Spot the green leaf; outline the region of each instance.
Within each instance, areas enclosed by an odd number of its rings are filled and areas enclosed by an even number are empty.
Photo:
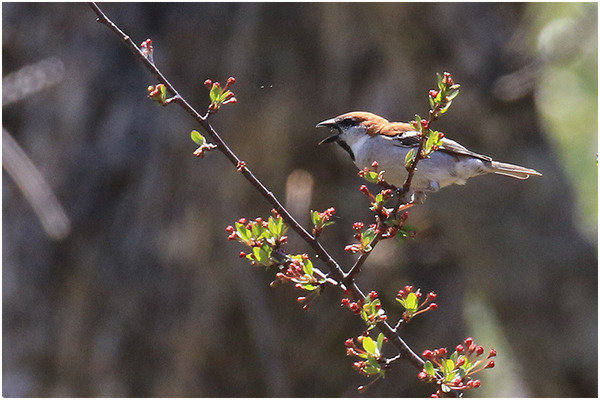
[[[451,373],[455,368],[455,362],[450,359],[445,359],[441,360],[442,367],[442,371],[444,375],[447,375]]]
[[[378,350],[380,350],[382,349],[385,338],[385,335],[383,333],[379,333],[377,340],[377,346]]]
[[[456,350],[455,353],[454,351],[450,357],[451,360],[456,363],[458,357],[458,353]]]
[[[364,179],[371,183],[377,183],[379,179],[379,175],[378,173],[373,171],[369,171],[364,175]]]
[[[211,102],[217,102],[222,92],[222,88],[221,87],[214,84],[213,85],[209,94]]]
[[[316,226],[318,225],[321,219],[319,216],[319,212],[317,211],[311,211],[311,220],[313,225]]]
[[[405,308],[409,311],[416,312],[418,308],[418,298],[417,296],[414,292],[410,292],[406,297],[404,304],[403,304]]]
[[[272,263],[270,262],[271,248],[268,246],[265,246],[261,247],[253,247],[253,254],[257,262],[264,265],[269,265]]]
[[[247,229],[244,225],[238,222],[235,223],[236,229],[241,239],[245,241],[249,241],[252,237],[252,235],[251,231]]]
[[[448,97],[449,100],[453,100],[459,93],[459,90],[454,90],[450,92],[447,97]],[[456,86],[455,84],[454,86]]]
[[[221,93],[218,97],[218,101],[220,102],[224,102],[228,98],[230,91],[231,90],[227,90],[227,91]]]
[[[377,356],[378,356],[378,352],[376,344],[371,337],[367,336],[366,335],[363,339],[362,345],[365,351],[370,354]]]
[[[415,149],[410,149],[412,150],[409,150],[405,157],[405,164],[406,168],[408,168],[413,164],[416,152]]]
[[[312,284],[307,283],[303,283],[301,284],[303,289],[309,291],[313,291],[319,288],[319,287]]]
[[[201,146],[205,144],[206,141],[204,137],[198,131],[194,130],[192,130],[191,135],[191,139],[197,144]]]
[[[452,101],[448,101],[445,106],[441,110],[440,108],[440,113],[443,114],[447,112],[452,103]]]
[[[305,274],[312,276],[313,274],[313,265],[310,259],[306,259],[308,260],[304,260],[303,265],[303,270]]]
[[[254,223],[252,224],[251,225],[251,231],[254,238],[258,239],[260,236],[262,232],[262,227],[258,224]]]
[[[268,222],[268,228],[270,232],[274,237],[278,237],[282,235],[283,227],[283,222],[282,218],[278,218],[276,219],[272,217],[269,217]]]
[[[428,359],[425,363],[425,368],[424,366],[425,371],[428,375],[435,376],[435,374],[436,372],[432,362],[429,360]]]
[[[167,94],[167,89],[165,85],[160,85],[161,104],[162,102],[163,104],[166,100]]]

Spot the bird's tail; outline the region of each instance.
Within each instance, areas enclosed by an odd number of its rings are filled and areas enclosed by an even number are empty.
[[[532,176],[542,176],[542,174],[532,169],[519,166],[511,164],[494,161],[492,161],[491,166],[491,172],[498,174],[504,175],[519,179],[526,179]]]

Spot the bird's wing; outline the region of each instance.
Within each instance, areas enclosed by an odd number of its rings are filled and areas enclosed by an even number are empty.
[[[491,157],[472,152],[460,144],[450,139],[444,138],[443,141],[443,145],[439,147],[439,151],[443,151],[451,155],[457,156],[459,155],[468,156],[480,159],[484,161],[492,161]]]
[[[388,124],[383,128],[379,129],[378,134],[391,140],[394,146],[413,148],[419,146],[420,137],[411,124],[397,122]],[[460,144],[448,138],[443,138],[443,145],[439,147],[438,151],[442,151],[455,157],[464,156],[477,158],[483,161],[492,162],[491,158],[487,156],[472,152]]]

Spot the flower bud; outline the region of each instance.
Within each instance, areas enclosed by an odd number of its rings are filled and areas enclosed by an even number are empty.
[[[477,346],[476,353],[479,356],[483,354],[484,353],[484,349],[483,346]]]
[[[212,87],[212,80],[208,79],[204,81],[205,88],[206,86],[209,91]]]
[[[423,357],[427,359],[433,358],[434,354],[431,350],[425,350],[422,354]]]

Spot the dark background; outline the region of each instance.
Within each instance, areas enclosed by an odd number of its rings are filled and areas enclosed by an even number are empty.
[[[262,4],[249,3],[151,4],[103,4],[104,11],[138,44],[150,36],[154,42],[156,64],[189,102],[202,112],[209,102],[203,80],[236,77],[237,105],[227,106],[212,119],[216,128],[256,175],[306,223],[309,209],[337,208],[338,221],[323,234],[323,244],[347,269],[355,259],[342,250],[352,239],[352,222],[370,220],[366,198],[357,190],[362,181],[345,153],[337,147],[316,145],[328,132],[313,128],[317,122],[351,110],[368,110],[398,122],[428,112],[427,90],[435,87],[435,73],[449,71],[462,86],[460,95],[436,127],[476,152],[539,170],[545,175],[522,182],[497,175],[472,179],[466,187],[448,187],[411,212],[409,223],[419,231],[415,239],[399,244],[383,241],[371,256],[358,282],[365,291],[377,289],[391,318],[400,316],[393,296],[407,283],[438,294],[439,309],[416,319],[401,332],[416,352],[443,346],[452,348],[469,335],[485,347],[499,350],[495,369],[482,372],[478,396],[597,397],[597,4],[360,3]],[[3,173],[3,396],[172,396],[357,396],[356,387],[369,381],[353,370],[342,343],[365,329],[361,321],[339,306],[340,292],[328,290],[303,313],[291,285],[269,288],[273,275],[238,258],[243,246],[227,241],[225,227],[241,217],[268,216],[270,207],[219,153],[211,153],[201,160],[194,157],[189,132],[199,126],[177,106],[161,107],[146,99],[146,87],[155,80],[113,33],[98,23],[86,4],[3,3],[3,126],[36,165],[60,201],[70,222],[41,223],[13,177]],[[363,396],[427,396],[434,388],[418,381],[413,366],[399,361],[385,379],[374,384]],[[41,79],[48,87],[8,104],[6,96],[24,91],[25,83],[9,86],[8,74],[19,71],[25,82]],[[289,251],[309,250],[291,233]],[[304,177],[285,190],[290,175]],[[310,200],[292,202],[294,190]]]

